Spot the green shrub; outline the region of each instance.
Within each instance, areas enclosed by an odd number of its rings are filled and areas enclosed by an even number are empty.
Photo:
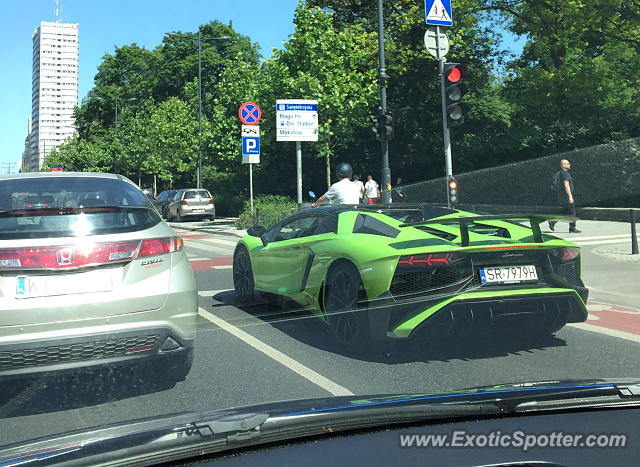
[[[213,190],[209,189],[215,201],[216,209],[216,215],[220,217],[233,217],[238,216],[242,209],[243,205],[243,195],[235,195],[224,192],[217,193]]]
[[[290,215],[297,209],[297,205],[294,200],[286,196],[272,195],[265,195],[254,199],[254,213],[250,212],[250,201],[245,201],[243,207],[242,211],[236,222],[236,227],[240,229],[246,229],[254,225],[258,225],[268,226]]]

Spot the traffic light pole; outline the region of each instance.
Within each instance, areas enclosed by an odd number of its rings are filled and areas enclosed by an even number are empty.
[[[378,35],[379,63],[379,84],[381,115],[387,115],[387,105],[386,82],[387,78],[384,50],[384,34],[383,11],[383,0],[377,0],[377,7]],[[389,204],[391,201],[391,177],[389,163],[388,136],[385,131],[381,131],[380,137],[382,157],[381,188],[382,200],[383,204]],[[379,127],[383,130],[383,124]]]
[[[446,58],[441,56],[440,39],[440,27],[436,26],[436,46],[439,70],[441,89],[442,115],[444,143],[445,167],[445,187],[450,178],[453,176],[452,167],[452,160],[450,138],[450,132],[447,121],[447,109],[445,88],[446,86],[444,73]],[[450,209],[452,206],[449,191],[447,188],[447,204]]]

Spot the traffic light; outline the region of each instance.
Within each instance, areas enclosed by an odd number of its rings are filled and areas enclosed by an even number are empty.
[[[380,140],[383,131],[381,127],[382,121],[380,114],[371,116],[372,130],[375,135],[377,140]]]
[[[453,176],[448,179],[447,183],[447,187],[449,198],[451,204],[454,204],[458,202],[459,194],[458,192],[459,188],[458,182]]]
[[[447,126],[454,126],[464,123],[464,113],[467,109],[467,104],[463,102],[463,97],[466,91],[466,87],[464,81],[467,72],[467,68],[464,64],[454,63],[445,63],[444,67],[445,87],[446,112],[447,116]]]
[[[393,139],[394,134],[393,123],[393,118],[390,112],[388,111],[384,116],[384,131],[387,138],[387,140],[389,140]]]

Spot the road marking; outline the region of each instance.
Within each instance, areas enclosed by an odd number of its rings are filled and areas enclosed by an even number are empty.
[[[231,292],[235,289],[222,289],[220,290],[199,291],[198,290],[198,295],[202,297],[212,297],[220,293],[229,292]]]
[[[625,234],[602,235],[596,236],[587,236],[579,237],[567,236],[561,238],[567,239],[573,241],[580,241],[599,240],[619,238],[630,237],[630,232]]]
[[[202,317],[241,340],[250,346],[266,355],[316,385],[336,396],[349,396],[354,394],[350,391],[295,360],[244,331],[236,327],[219,317],[200,307],[198,312]]]
[[[628,332],[616,330],[595,325],[591,324],[583,323],[569,323],[568,326],[570,326],[592,332],[594,332],[635,342],[640,343],[640,335],[636,335]]]
[[[237,241],[233,241],[225,240],[214,237],[215,238],[202,238],[194,239],[196,243],[203,242],[228,246],[232,246],[234,247],[236,246],[238,242]]]
[[[592,246],[596,245],[615,244],[620,244],[629,243],[631,239],[618,239],[606,240],[596,241],[578,242],[574,242],[581,246]]]
[[[198,271],[214,269],[229,269],[232,265],[233,260],[231,256],[218,256],[216,257],[199,260],[189,259],[189,263],[194,271]]]

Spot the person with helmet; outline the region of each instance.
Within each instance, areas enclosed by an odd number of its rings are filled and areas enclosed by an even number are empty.
[[[336,175],[338,179],[338,182],[334,183],[325,194],[320,197],[316,202],[312,204],[312,207],[316,207],[327,200],[333,204],[349,204],[358,205],[360,198],[358,186],[351,181],[352,172],[353,172],[351,165],[343,162],[338,164],[336,168]]]

